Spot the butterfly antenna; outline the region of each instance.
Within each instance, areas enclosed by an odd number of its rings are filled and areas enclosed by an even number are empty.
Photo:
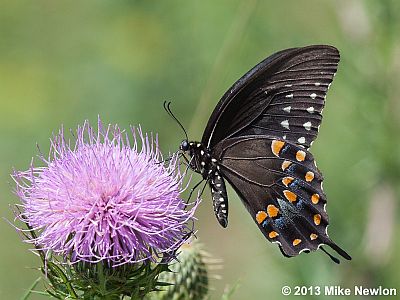
[[[164,103],[163,105],[165,110],[177,123],[180,126],[184,133],[186,138],[186,140],[188,140],[188,136],[186,131],[183,125],[182,124],[172,112],[170,108],[171,102],[164,101]]]

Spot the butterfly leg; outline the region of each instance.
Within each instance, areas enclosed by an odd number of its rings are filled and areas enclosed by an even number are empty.
[[[218,172],[214,172],[216,173],[211,177],[209,182],[210,184],[212,195],[213,206],[216,217],[221,226],[225,228],[228,224],[228,200],[227,193],[224,180],[223,179]]]
[[[186,203],[188,203],[190,201],[190,197],[191,198],[193,193],[197,188],[204,180],[203,178],[202,180],[197,183],[193,188],[191,188],[188,199],[187,199]],[[203,187],[202,186],[201,191],[199,195],[200,198],[203,193],[205,188],[206,184],[207,186],[208,180],[209,179],[205,180],[205,183]]]

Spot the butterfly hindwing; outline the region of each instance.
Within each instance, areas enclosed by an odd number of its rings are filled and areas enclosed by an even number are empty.
[[[323,176],[316,166],[312,155],[300,146],[272,136],[249,136],[245,138],[236,138],[228,139],[218,145],[214,151],[214,155],[220,160],[221,174],[228,180],[240,197],[265,237],[272,242],[279,244],[282,251],[286,256],[294,256],[304,251],[312,251],[317,249],[320,245],[325,244],[332,246],[335,250],[339,247],[331,241],[326,230],[329,222],[326,210],[326,196],[322,189]]]

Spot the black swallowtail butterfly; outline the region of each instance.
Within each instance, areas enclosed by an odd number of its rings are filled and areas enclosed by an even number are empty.
[[[327,232],[328,220],[326,209],[327,198],[322,187],[323,177],[316,165],[313,156],[308,150],[317,136],[322,117],[326,94],[336,72],[340,58],[338,50],[334,47],[325,45],[315,45],[306,47],[287,49],[276,53],[262,61],[236,82],[223,96],[212,113],[200,142],[190,142],[186,139],[180,144],[180,150],[190,156],[186,158],[191,169],[200,174],[210,184],[215,215],[219,223],[225,228],[228,223],[228,198],[224,179],[229,182],[241,199],[261,231],[270,242],[278,244],[283,255],[289,257],[295,256],[304,251],[309,252],[320,248],[338,263],[338,259],[326,252],[322,245],[328,245],[346,259],[351,260],[350,256],[330,239]]]

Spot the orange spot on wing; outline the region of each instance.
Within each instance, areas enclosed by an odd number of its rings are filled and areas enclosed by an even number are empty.
[[[295,202],[297,199],[297,195],[292,192],[288,190],[284,190],[283,192],[285,197],[291,202]]]
[[[310,239],[313,240],[317,239],[318,237],[318,235],[314,233],[313,232],[310,236]]]
[[[279,157],[279,154],[281,150],[285,144],[285,142],[277,140],[273,140],[271,144],[271,149],[274,155],[277,155],[275,156]]]
[[[257,224],[261,224],[267,217],[267,213],[264,211],[259,211],[256,215],[256,221],[259,223]]]
[[[314,223],[317,225],[320,225],[321,219],[321,215],[319,214],[315,214],[313,218],[314,219]]]
[[[296,152],[296,157],[297,161],[304,161],[306,156],[306,153],[304,151],[300,150]]]
[[[287,187],[294,179],[295,178],[289,177],[285,177],[282,179],[282,183]]]
[[[280,235],[275,231],[271,231],[270,233],[269,231],[269,238],[271,238],[271,239],[276,237]]]
[[[313,204],[318,204],[320,197],[318,194],[314,194],[311,196],[311,200]]]
[[[296,246],[301,243],[301,239],[297,239],[293,240],[293,246]]]
[[[314,178],[314,173],[310,171],[308,171],[305,176],[305,180],[308,182],[311,182]]]
[[[274,205],[271,204],[267,206],[267,212],[268,216],[272,218],[277,216],[279,212],[279,209]]]
[[[281,169],[282,167],[283,172],[284,171],[291,165],[291,162],[286,160],[282,163]]]

